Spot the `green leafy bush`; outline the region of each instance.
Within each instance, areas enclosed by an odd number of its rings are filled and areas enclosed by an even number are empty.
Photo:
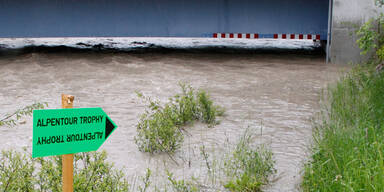
[[[2,151],[0,158],[0,191],[33,191],[36,181],[33,173],[35,168],[34,164],[31,159],[20,153],[12,151]]]
[[[154,102],[149,98],[146,99],[150,102],[149,109],[141,116],[140,121],[137,126],[138,133],[136,137],[135,136],[135,141],[138,146],[140,151],[148,152],[152,153],[161,152],[173,152],[180,147],[180,144],[183,140],[183,135],[177,124],[180,118],[177,114],[174,108],[170,104],[166,104],[163,108],[158,102]]]
[[[198,120],[198,108],[195,96],[195,92],[193,88],[190,86],[184,84],[180,84],[180,85],[182,92],[181,94],[177,94],[172,98],[170,98],[170,102],[173,109],[177,117],[176,116],[175,122],[177,125],[182,126],[188,123],[190,123],[196,120]]]
[[[56,156],[44,158],[40,158],[32,159],[28,154],[12,151],[3,151],[0,157],[0,191],[41,192],[51,191],[54,192],[58,192],[62,191],[61,181],[62,175],[62,167],[61,156]],[[89,153],[79,153],[74,156],[74,191],[92,191],[96,192],[109,191],[128,191],[128,184],[123,173],[114,169],[112,164],[106,162],[106,153],[91,152]]]
[[[201,120],[201,121],[210,125],[214,125],[218,123],[218,121],[216,121],[216,116],[221,116],[224,114],[224,110],[222,107],[213,105],[213,101],[211,100],[209,95],[203,90],[199,90],[197,93],[197,108],[198,106],[196,117],[197,115],[197,118]]]
[[[369,52],[373,51],[374,53],[373,57],[374,61],[381,62],[384,60],[384,14],[380,14],[376,19],[371,19],[360,27],[360,28],[356,33],[359,38],[357,42],[361,50],[361,54],[366,54]]]
[[[181,82],[180,86],[182,90],[182,93],[176,95],[170,99],[172,106],[176,112],[178,118],[176,123],[179,125],[184,125],[193,121],[198,120],[211,126],[215,125],[219,123],[216,119],[217,116],[223,116],[225,109],[217,105],[214,105],[212,100],[209,95],[206,91],[201,89],[197,91],[193,89],[190,85],[182,84]]]
[[[225,169],[226,173],[230,180],[225,186],[227,188],[232,191],[237,192],[254,192],[261,191],[262,186],[268,183],[268,177],[275,172],[274,166],[274,162],[272,158],[272,152],[263,146],[255,146],[251,145],[251,141],[252,135],[249,131],[249,128],[240,139],[235,149],[231,155],[226,159],[225,165]]]
[[[154,101],[150,98],[138,93],[139,97],[147,101],[149,104],[143,115],[141,115],[139,123],[137,125],[137,136],[135,137],[135,141],[140,151],[155,153],[161,152],[172,153],[176,151],[180,146],[184,139],[183,130],[183,126],[198,120],[208,124],[210,126],[217,124],[216,116],[222,116],[225,110],[221,107],[214,105],[208,94],[203,90],[195,91],[190,85],[180,84],[182,92],[169,99],[169,102],[162,106],[159,101]]]

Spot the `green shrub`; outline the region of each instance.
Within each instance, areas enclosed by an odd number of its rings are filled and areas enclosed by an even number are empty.
[[[376,62],[383,62],[384,60],[384,14],[382,13],[375,19],[371,19],[360,27],[357,31],[356,33],[358,37],[357,43],[358,45],[361,50],[361,54],[365,55],[366,54],[372,51],[374,52],[373,56],[373,60]]]
[[[216,116],[222,116],[224,113],[224,108],[222,108],[219,106],[217,106],[213,105],[213,101],[211,100],[209,95],[203,90],[199,90],[197,94],[197,105],[198,107],[197,114],[198,112],[197,116],[201,121],[210,125],[214,125],[218,123],[218,121],[216,121]]]
[[[34,174],[33,174],[35,166],[31,159],[20,153],[12,151],[2,151],[0,158],[0,191],[34,191],[33,189],[36,182],[34,178]]]
[[[175,152],[180,146],[184,139],[183,128],[186,124],[199,120],[212,126],[218,123],[216,120],[216,116],[220,116],[224,114],[224,109],[218,106],[214,105],[208,94],[202,90],[196,92],[190,85],[180,84],[182,92],[170,98],[168,103],[163,106],[157,101],[153,101],[151,98],[143,96],[141,93],[137,93],[139,97],[147,101],[149,104],[143,115],[141,115],[139,123],[137,125],[137,130],[138,132],[135,141],[140,151],[152,153],[164,152],[169,153]]]
[[[192,123],[194,121],[199,119],[198,115],[197,117],[198,111],[197,104],[195,96],[195,92],[193,88],[191,86],[183,84],[179,84],[182,90],[182,94],[177,94],[172,98],[170,98],[170,102],[173,109],[178,117],[175,119],[175,123],[180,126],[183,126],[188,123]]]
[[[174,109],[179,117],[177,123],[179,125],[184,125],[193,121],[198,120],[211,126],[215,125],[219,123],[216,119],[217,116],[223,116],[225,111],[222,107],[213,104],[213,102],[209,95],[206,91],[201,89],[197,91],[193,89],[190,85],[182,84],[181,82],[180,86],[182,90],[182,93],[176,95],[172,98],[170,100]]]
[[[163,152],[174,152],[178,148],[183,140],[183,134],[175,123],[173,119],[174,113],[168,104],[164,108],[156,110],[155,112],[150,113],[146,113],[142,115],[139,123],[137,126],[138,133],[136,137],[135,136],[135,141],[138,146],[140,151],[154,153],[162,151]]]
[[[9,191],[32,192],[37,191],[42,192],[49,191],[58,192],[62,191],[61,179],[62,177],[62,167],[61,156],[57,156],[33,159],[28,155],[14,151],[3,151],[0,160],[0,191]],[[122,172],[114,169],[112,164],[106,162],[106,153],[91,152],[89,153],[79,153],[74,156],[74,191],[101,191],[128,191],[128,184]]]
[[[232,191],[241,192],[246,192],[261,191],[261,186],[262,186],[268,183],[268,177],[275,172],[274,166],[274,162],[272,158],[272,152],[268,149],[263,146],[255,146],[251,145],[251,141],[252,135],[248,128],[247,130],[240,139],[235,149],[231,155],[227,158],[224,164],[226,173],[230,180],[225,186],[227,188]]]

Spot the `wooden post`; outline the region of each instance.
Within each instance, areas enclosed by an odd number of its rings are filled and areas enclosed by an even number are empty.
[[[63,192],[73,192],[73,159],[74,155],[72,154],[65,154],[67,155],[62,155],[62,188]],[[62,95],[62,108],[73,108],[73,106],[74,96],[63,94]]]

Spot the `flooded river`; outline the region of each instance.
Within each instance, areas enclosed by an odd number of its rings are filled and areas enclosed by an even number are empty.
[[[179,177],[189,178],[193,176],[201,177],[205,174],[204,161],[200,155],[199,146],[206,145],[209,151],[218,154],[224,149],[224,143],[235,141],[248,126],[258,134],[254,142],[267,144],[273,151],[277,172],[273,179],[271,186],[267,186],[266,191],[296,191],[299,184],[302,166],[308,154],[308,147],[311,141],[311,119],[319,107],[320,92],[330,82],[337,78],[340,68],[333,65],[326,65],[322,56],[286,54],[170,53],[148,53],[140,54],[118,53],[30,53],[21,55],[0,57],[0,114],[6,114],[36,102],[48,102],[50,108],[61,108],[61,93],[71,94],[75,96],[75,107],[102,107],[119,127],[101,148],[108,152],[108,159],[125,172],[129,178],[144,174],[147,167],[155,171],[167,169]],[[226,116],[221,119],[221,123],[213,128],[197,123],[189,128],[182,149],[175,154],[177,165],[166,155],[150,155],[138,151],[134,138],[139,117],[146,105],[137,97],[135,91],[139,91],[147,95],[165,102],[167,98],[179,92],[178,82],[188,82],[195,88],[207,89],[215,102],[226,108]],[[30,153],[32,142],[32,117],[26,117],[15,127],[0,127],[1,143],[0,149],[14,149],[19,150],[25,146]]]

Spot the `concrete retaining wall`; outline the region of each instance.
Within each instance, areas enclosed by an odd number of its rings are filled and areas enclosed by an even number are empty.
[[[361,62],[366,59],[366,56],[360,56],[360,50],[356,42],[357,38],[355,32],[360,26],[371,18],[375,17],[381,13],[384,13],[384,8],[378,8],[375,4],[374,0],[333,0],[332,32],[330,52],[330,56],[331,62],[336,64],[353,62],[351,63],[357,63]]]

